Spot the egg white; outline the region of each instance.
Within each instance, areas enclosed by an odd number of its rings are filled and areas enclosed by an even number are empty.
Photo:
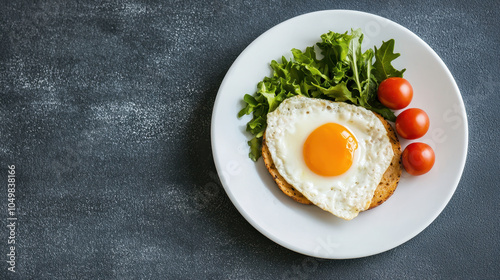
[[[374,193],[384,173],[390,164],[394,153],[384,125],[372,112],[361,107],[341,102],[334,102],[326,100],[297,96],[284,100],[277,109],[267,115],[266,142],[275,165],[278,171],[288,183],[292,185],[313,203],[323,209],[343,219],[350,220],[357,216],[359,212],[365,210],[369,207]],[[329,177],[317,175],[308,168],[303,157],[303,145],[310,133],[320,126],[331,122],[341,124],[349,130],[355,137],[358,143],[358,147],[355,152],[352,166],[342,175]]]

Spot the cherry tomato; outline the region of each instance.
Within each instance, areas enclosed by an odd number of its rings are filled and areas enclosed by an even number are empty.
[[[403,109],[409,105],[412,99],[413,95],[413,89],[410,83],[406,79],[398,77],[392,77],[388,78],[381,82],[378,88],[378,93],[377,91],[379,101],[384,105],[389,108],[395,110]]]
[[[415,142],[408,145],[404,150],[402,154],[402,162],[405,169],[408,173],[415,176],[425,174],[431,170],[435,162],[435,155],[433,149],[428,145],[424,143],[419,142]]]
[[[405,110],[398,115],[396,119],[395,125],[397,133],[402,137],[406,139],[414,139],[422,137],[428,131],[430,123],[428,115],[423,110],[416,108],[411,108]]]

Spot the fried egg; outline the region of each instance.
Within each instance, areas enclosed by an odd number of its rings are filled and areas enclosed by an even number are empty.
[[[394,154],[390,141],[384,126],[374,113],[364,108],[342,102],[334,102],[326,100],[296,96],[285,100],[272,112],[267,115],[266,142],[277,170],[287,182],[297,189],[315,205],[345,220],[350,220],[357,216],[359,212],[366,210],[369,206],[375,191]]]

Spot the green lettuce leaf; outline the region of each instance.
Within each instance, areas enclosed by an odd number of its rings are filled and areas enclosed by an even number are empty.
[[[378,83],[379,83],[386,79],[390,77],[403,77],[403,73],[404,73],[406,69],[401,70],[397,70],[392,66],[391,62],[401,55],[398,53],[394,53],[394,47],[395,43],[394,38],[390,40],[382,43],[381,47],[378,50],[375,45],[375,56],[376,60],[373,66],[374,70],[374,75]]]
[[[262,138],[256,136],[249,141],[248,140],[248,144],[250,148],[249,158],[250,157],[253,161],[257,161],[261,154],[260,152],[261,150],[262,142]]]
[[[404,70],[396,70],[391,64],[400,54],[394,52],[394,40],[383,42],[380,48],[369,49],[363,52],[362,50],[363,34],[359,28],[343,34],[330,31],[320,36],[322,40],[315,45],[320,51],[322,58],[318,59],[314,46],[307,47],[304,51],[296,49],[291,50],[292,58],[288,60],[283,56],[280,62],[274,60],[269,64],[273,72],[272,77],[266,77],[257,84],[257,89],[254,95],[245,94],[243,99],[245,106],[238,112],[238,117],[253,114],[252,120],[247,123],[247,129],[254,137],[248,143],[250,147],[249,157],[255,161],[261,156],[262,137],[267,125],[267,114],[273,111],[287,98],[298,95],[314,98],[318,98],[358,105],[377,113],[394,122],[396,118],[393,112],[378,101],[377,92],[379,83],[389,77],[402,77]]]

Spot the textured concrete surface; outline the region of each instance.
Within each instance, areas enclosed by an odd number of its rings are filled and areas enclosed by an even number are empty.
[[[497,1],[305,1],[85,1],[1,1],[0,18],[0,179],[3,183],[0,189],[0,279],[357,279],[498,279],[500,266],[500,192],[496,182],[499,172],[498,152],[500,88],[498,76],[500,15]],[[324,9],[353,9],[384,16],[408,28],[422,38],[439,54],[454,76],[462,93],[468,115],[470,138],[468,159],[461,182],[449,204],[433,224],[412,240],[388,252],[363,259],[331,261],[309,258],[279,246],[260,234],[239,214],[222,189],[213,164],[209,136],[211,111],[219,85],[232,62],[247,45],[264,31],[293,16]],[[9,235],[7,178],[10,165],[15,165],[16,179],[16,273],[8,272]]]

